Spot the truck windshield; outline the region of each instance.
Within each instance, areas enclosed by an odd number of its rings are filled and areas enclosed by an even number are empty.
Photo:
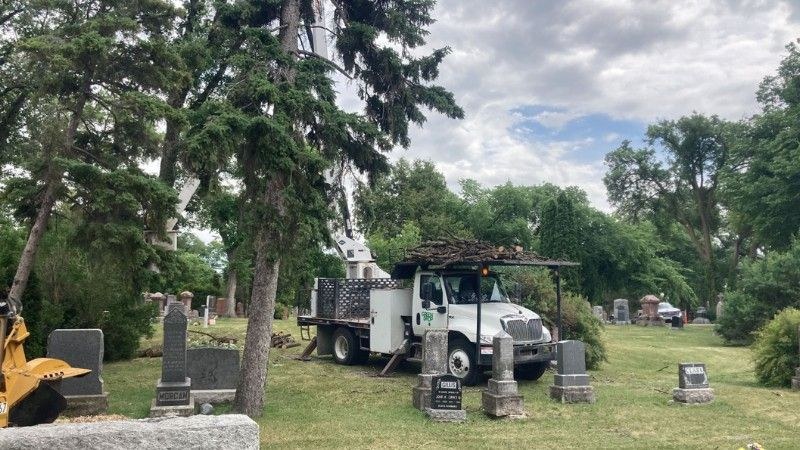
[[[477,303],[477,296],[480,292],[482,302],[502,302],[506,303],[510,301],[498,278],[493,273],[486,277],[480,277],[475,274],[460,274],[458,275],[445,275],[445,282],[447,289],[450,302],[456,304],[473,304]]]

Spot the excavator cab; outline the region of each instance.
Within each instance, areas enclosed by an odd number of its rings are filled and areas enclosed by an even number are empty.
[[[16,314],[13,302],[0,301],[0,336],[3,340],[0,349],[0,366],[2,373],[0,380],[0,427],[17,426],[26,426],[53,422],[66,407],[66,400],[57,390],[62,379],[86,375],[91,370],[72,367],[64,361],[51,358],[37,358],[27,362],[24,350],[24,343],[30,334],[27,329],[23,318]]]

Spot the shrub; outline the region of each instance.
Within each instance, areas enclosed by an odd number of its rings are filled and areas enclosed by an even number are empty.
[[[795,241],[786,253],[771,252],[764,259],[744,264],[735,291],[725,294],[726,301],[723,317],[718,320],[716,331],[730,342],[751,342],[755,331],[759,329],[779,311],[787,307],[800,307],[800,245]]]
[[[583,341],[586,346],[586,362],[587,368],[594,369],[598,368],[600,363],[607,360],[606,349],[601,337],[602,323],[592,315],[590,310],[586,306],[587,302],[585,297],[569,292],[562,292],[562,320],[563,330],[560,336]],[[539,314],[547,326],[552,330],[557,321],[557,310],[555,286],[549,272],[544,269],[518,269],[507,271],[505,278],[510,281],[508,288],[513,295],[517,296],[521,304]]]
[[[800,359],[800,352],[798,348],[798,328],[800,324],[800,310],[793,308],[786,308],[780,312],[757,333],[757,338],[753,345],[755,368],[755,372],[759,381],[764,385],[775,386],[789,386],[792,377]]]
[[[273,319],[284,320],[288,318],[290,313],[290,309],[285,305],[280,303],[276,303],[274,313]]]

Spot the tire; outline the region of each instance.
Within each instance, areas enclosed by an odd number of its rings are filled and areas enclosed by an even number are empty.
[[[448,348],[448,372],[453,375],[461,379],[462,385],[471,386],[478,385],[479,377],[482,373],[474,358],[475,345],[462,338],[451,339]]]
[[[538,362],[517,366],[515,369],[515,378],[525,380],[537,380],[543,376],[549,366],[549,361],[542,362]]]
[[[358,339],[350,329],[342,327],[338,327],[333,334],[333,358],[336,363],[344,365],[352,365],[365,362],[369,354],[359,349]]]

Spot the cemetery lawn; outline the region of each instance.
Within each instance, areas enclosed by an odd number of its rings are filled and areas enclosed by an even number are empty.
[[[461,424],[433,424],[411,406],[411,389],[416,380],[414,367],[403,367],[390,379],[374,377],[386,360],[372,357],[369,366],[336,366],[329,357],[303,362],[292,359],[303,347],[271,350],[265,415],[259,419],[262,446],[292,448],[343,447],[572,448],[739,448],[756,441],[768,449],[800,448],[800,393],[781,388],[765,388],[757,386],[748,348],[724,346],[710,326],[689,326],[683,331],[673,331],[668,328],[606,327],[604,331],[610,357],[600,370],[589,372],[598,397],[595,405],[562,405],[549,400],[547,393],[553,377],[549,371],[539,382],[519,382],[529,418],[516,421],[489,420],[480,410],[480,388],[467,388],[463,397],[469,420]],[[109,391],[110,413],[146,418],[160,372],[160,358],[139,358],[131,361],[107,364],[104,371],[105,387]],[[716,398],[713,405],[689,406],[669,405],[672,388],[676,387],[678,362],[705,362]],[[221,320],[209,330],[216,334],[239,336],[242,344],[246,325],[243,319]],[[299,339],[299,330],[292,319],[275,323],[275,331],[287,331]],[[159,333],[142,346],[161,341]],[[216,413],[228,409],[217,407]]]

